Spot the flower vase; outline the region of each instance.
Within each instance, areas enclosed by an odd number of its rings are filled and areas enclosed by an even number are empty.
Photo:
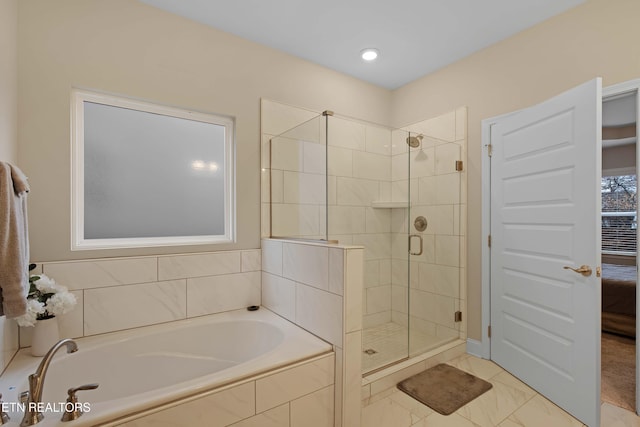
[[[58,321],[56,317],[45,319],[37,320],[33,331],[31,347],[31,356],[44,356],[51,347],[58,342],[60,338],[59,335]]]

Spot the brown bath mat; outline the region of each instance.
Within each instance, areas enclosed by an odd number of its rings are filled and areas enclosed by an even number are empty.
[[[477,377],[446,364],[439,364],[399,383],[397,388],[443,415],[449,415],[458,409],[482,394],[492,388],[492,384]]]

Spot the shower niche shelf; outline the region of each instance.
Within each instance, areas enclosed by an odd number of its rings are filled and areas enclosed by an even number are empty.
[[[374,208],[406,208],[411,206],[411,203],[407,201],[373,201],[371,205]]]

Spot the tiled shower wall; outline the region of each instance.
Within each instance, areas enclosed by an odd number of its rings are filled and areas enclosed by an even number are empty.
[[[292,219],[291,211],[284,202],[284,183],[276,182],[274,194],[271,193],[271,139],[301,124],[318,117],[320,113],[262,99],[261,104],[261,227],[261,237],[271,237],[271,203],[272,197],[276,204],[280,204],[284,214],[278,217]],[[291,224],[297,224],[298,231],[302,230],[310,236],[319,235],[319,212],[317,206],[307,205],[302,211],[308,215],[299,214],[289,224],[282,222],[283,227],[287,227]],[[289,168],[293,172],[302,170],[299,165],[304,165],[304,144],[296,143],[299,149],[286,151],[287,142],[280,147],[285,150],[279,153],[292,155],[296,154],[295,158],[284,159],[280,165],[281,173],[276,173],[276,180],[281,176],[284,180],[284,170]],[[319,128],[312,129],[310,124],[302,129],[309,132],[309,136],[305,138],[308,142],[319,141]],[[287,166],[287,163],[295,163],[296,167]],[[299,220],[303,221],[304,227],[300,227]],[[283,190],[279,195],[277,189]],[[291,136],[299,136],[298,133]]]
[[[166,256],[133,257],[44,263],[38,265],[42,272],[70,289],[78,300],[77,306],[69,313],[59,317],[60,336],[74,338],[144,326],[237,309],[261,303],[261,250],[255,249]],[[30,346],[33,328],[20,328],[20,347]]]
[[[387,209],[379,209],[372,207],[373,202],[391,200],[391,131],[386,128],[337,117],[330,117],[328,139],[329,203],[328,212],[330,239],[336,239],[343,244],[364,245],[365,273],[363,295],[363,327],[388,322],[391,318],[391,212]]]
[[[455,160],[466,160],[466,108],[461,109],[409,126],[403,130],[394,130],[337,116],[328,117],[328,203],[329,239],[336,239],[342,244],[361,245],[365,247],[365,270],[363,300],[363,324],[365,328],[391,322],[407,325],[408,300],[412,305],[412,324],[418,331],[442,338],[453,337],[465,331],[464,322],[454,323],[454,313],[458,310],[465,311],[465,277],[466,171],[455,171]],[[263,237],[270,236],[270,197],[276,194],[274,216],[279,229],[301,223],[296,214],[306,218],[304,229],[290,228],[288,236],[317,238],[324,234],[324,208],[319,200],[311,200],[309,193],[324,197],[325,177],[320,174],[314,182],[306,176],[312,172],[321,173],[325,158],[321,152],[325,118],[313,112],[263,99],[262,104],[263,154],[262,167]],[[407,249],[408,211],[403,208],[372,208],[373,201],[408,201],[409,184],[411,189],[411,225],[415,216],[424,215],[429,223],[427,230],[421,234],[424,240],[424,254],[411,261],[411,298],[407,299]],[[316,116],[318,122],[309,122],[287,133],[286,151],[280,143],[270,159],[270,138]],[[406,140],[408,132],[425,135],[421,147],[409,150]],[[276,156],[276,180],[270,189],[270,166]],[[283,159],[289,158],[288,170],[282,170]],[[300,191],[299,195],[283,196],[293,190]],[[411,170],[411,181],[406,180],[408,166]],[[317,152],[308,156],[305,151]]]
[[[328,163],[325,154],[325,118],[309,111],[262,99],[263,158],[262,165],[263,237],[270,237],[270,219],[273,219],[274,235],[284,237],[325,238],[325,219],[328,215],[330,238],[346,245],[361,245],[365,247],[365,273],[363,299],[364,320],[365,327],[391,322],[391,210],[372,208],[373,201],[391,201],[391,175],[392,133],[388,128],[335,116],[328,117]],[[328,201],[328,213],[324,209],[324,197]],[[328,165],[328,178],[323,174]],[[285,132],[284,136],[273,138]]]
[[[271,188],[270,186],[272,230],[274,236],[299,237],[313,239],[322,239],[326,234],[326,167],[325,128],[324,117],[319,116],[279,136],[271,138],[270,148]]]
[[[466,214],[466,107],[410,126],[412,135],[420,134],[424,135],[420,148],[408,148],[408,144],[394,144],[394,153],[392,163],[392,199],[400,201],[407,200],[407,189],[410,188],[412,204],[408,218],[406,209],[392,209],[392,231],[411,229],[409,233],[421,235],[424,243],[423,254],[419,256],[408,255],[406,235],[394,233],[392,269],[392,319],[395,323],[406,324],[408,307],[411,314],[411,329],[441,338],[465,338],[465,319],[461,322],[454,322],[454,312],[460,310],[465,316],[466,310],[465,234]],[[416,231],[413,224],[417,216],[424,216],[429,223],[425,232]],[[407,299],[407,260],[410,256],[410,274],[409,299]],[[410,163],[410,182],[407,186],[407,149]],[[463,171],[456,171],[456,160],[463,160]],[[417,240],[413,245],[417,250]]]

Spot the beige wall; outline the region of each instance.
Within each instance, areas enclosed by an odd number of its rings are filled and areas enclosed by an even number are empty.
[[[481,245],[485,240],[481,236],[481,120],[534,104],[597,76],[602,76],[604,86],[640,77],[640,28],[637,24],[637,18],[640,14],[640,3],[636,0],[593,0],[529,29],[458,62],[396,90],[392,96],[393,125],[400,125],[436,115],[462,105],[468,106],[469,152],[469,179],[468,260],[469,338],[481,338]]]
[[[19,4],[19,152],[22,167],[29,176],[32,189],[29,202],[32,259],[40,261],[246,248],[260,247],[260,139],[259,120],[260,96],[319,110],[327,109],[377,122],[388,123],[390,116],[391,92],[310,63],[132,0],[59,0],[52,2],[21,0]],[[86,88],[200,110],[231,115],[236,117],[237,165],[237,244],[193,247],[70,252],[70,94],[71,87]]]
[[[17,36],[18,10],[18,0],[0,0],[0,142],[0,161],[5,161],[17,164],[18,141],[17,136]],[[6,320],[5,316],[0,316],[0,372],[8,364],[18,347],[18,330],[15,322]]]
[[[0,106],[0,161],[5,161],[17,163],[18,142],[17,137],[17,24],[18,0],[2,0],[0,4],[0,59]]]
[[[602,166],[603,172],[609,169],[628,168],[635,168],[636,164],[636,144],[629,144],[631,145],[616,146],[603,149],[602,162]]]

